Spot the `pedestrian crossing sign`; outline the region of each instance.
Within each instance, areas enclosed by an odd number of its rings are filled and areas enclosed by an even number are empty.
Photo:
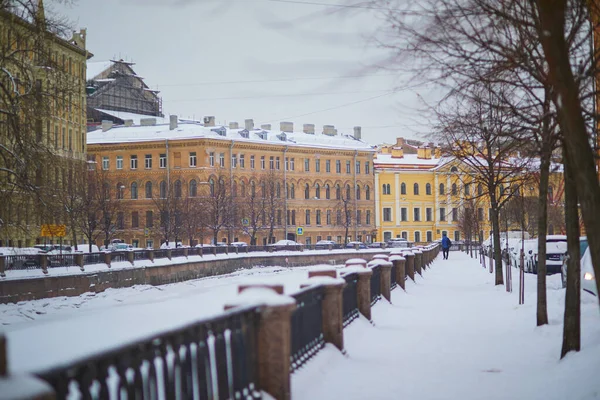
[[[302,236],[303,234],[303,227],[297,227],[297,234],[298,236]]]

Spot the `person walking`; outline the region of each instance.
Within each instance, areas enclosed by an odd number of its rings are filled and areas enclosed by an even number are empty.
[[[444,231],[442,239],[441,244],[443,255],[443,259],[448,259],[449,252],[450,246],[451,248],[452,243],[445,232]]]

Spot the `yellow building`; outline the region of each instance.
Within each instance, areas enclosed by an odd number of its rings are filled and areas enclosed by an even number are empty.
[[[360,127],[356,127],[352,135],[341,134],[331,126],[325,126],[322,132],[316,132],[313,124],[304,124],[302,132],[294,132],[293,123],[283,121],[277,131],[268,124],[255,129],[253,120],[247,120],[241,129],[237,123],[215,127],[214,117],[206,117],[203,123],[179,121],[175,115],[169,119],[141,118],[138,126],[127,120],[123,126],[114,126],[105,120],[103,129],[88,133],[88,150],[98,169],[106,172],[115,196],[121,199],[123,207],[117,223],[115,235],[137,246],[159,246],[168,234],[163,225],[169,224],[165,212],[161,223],[158,217],[161,200],[169,197],[169,188],[173,185],[174,197],[185,208],[186,199],[204,198],[202,213],[193,212],[190,218],[203,213],[205,218],[218,213],[228,213],[228,219],[214,236],[216,221],[199,223],[196,233],[172,232],[169,241],[210,242],[213,237],[222,242],[242,241],[250,243],[252,226],[256,226],[255,243],[260,245],[286,238],[313,245],[320,240],[333,240],[340,243],[350,240],[370,241],[375,230],[373,180],[373,158],[375,151],[361,139]],[[268,218],[251,218],[262,211],[251,204],[266,204],[264,183],[273,187],[272,211],[264,214],[273,218],[273,236],[269,237],[270,223]],[[216,205],[220,183],[224,184],[224,193],[232,199],[223,200],[223,211]],[[183,217],[171,223],[177,228],[191,221]]]
[[[473,240],[486,240],[491,233],[491,219],[490,202],[485,189],[475,178],[472,171],[467,164],[451,157],[443,157],[439,148],[435,148],[432,144],[416,146],[416,154],[405,154],[406,142],[400,137],[396,145],[382,146],[375,159],[375,203],[378,240],[386,241],[392,238],[402,237],[414,242],[428,242],[441,239],[443,233],[447,234],[450,239],[455,241],[468,239],[461,224],[465,219],[462,214],[469,211],[472,216],[472,224],[474,231],[470,233]],[[560,214],[564,195],[562,168],[555,164],[551,174],[549,190],[549,233],[564,233],[564,220]],[[526,174],[514,178],[499,188],[498,197],[505,199],[517,184],[519,188],[518,194],[532,199],[537,195],[538,175],[533,165]],[[535,212],[535,203],[522,211],[527,214],[526,229],[535,232],[537,222]],[[519,229],[514,222],[509,225],[508,230]],[[500,230],[507,229],[501,225]]]
[[[86,60],[92,55],[85,49],[86,31],[74,32],[70,39],[66,40],[50,31],[56,29],[55,21],[46,20],[42,0],[32,0],[24,7],[8,6],[0,8],[0,51],[3,62],[0,78],[3,90],[0,94],[0,109],[20,111],[0,115],[0,137],[7,139],[8,147],[13,146],[8,157],[3,154],[1,158],[6,168],[18,168],[10,156],[27,158],[27,172],[21,171],[13,176],[9,174],[0,176],[0,185],[5,193],[10,192],[16,195],[1,200],[0,214],[0,246],[29,246],[40,239],[40,223],[62,223],[62,216],[49,210],[56,205],[52,200],[52,192],[65,183],[68,172],[64,171],[74,161],[84,163],[86,150],[86,109],[85,90]],[[12,205],[11,198],[17,202]]]

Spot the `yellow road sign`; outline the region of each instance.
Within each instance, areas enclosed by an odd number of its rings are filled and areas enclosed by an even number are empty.
[[[41,236],[46,237],[62,237],[66,236],[66,225],[44,224],[41,227]]]

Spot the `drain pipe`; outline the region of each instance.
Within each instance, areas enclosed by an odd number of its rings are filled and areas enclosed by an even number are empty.
[[[288,146],[286,145],[283,150],[284,168],[284,213],[283,217],[284,221],[284,240],[287,240],[288,236],[287,211],[288,194],[287,175],[287,170],[289,166],[289,160],[287,160],[287,156]]]

